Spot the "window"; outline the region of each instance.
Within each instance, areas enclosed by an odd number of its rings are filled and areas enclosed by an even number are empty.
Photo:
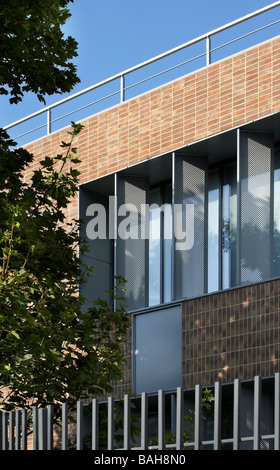
[[[221,165],[217,168],[210,170],[208,181],[208,232],[207,241],[208,245],[207,249],[208,257],[208,293],[231,287],[236,284],[236,258],[237,254],[236,249],[237,213],[237,184],[236,179],[237,171],[235,162]]]
[[[171,293],[172,271],[171,259],[172,255],[172,217],[171,194],[171,184],[165,184],[151,189],[149,193],[149,282],[149,306],[154,305],[173,300],[172,299]]]
[[[95,298],[111,288],[114,275],[122,275],[126,280],[126,296],[130,311],[138,311],[145,308],[194,297],[244,284],[263,281],[280,274],[280,150],[274,151],[274,138],[272,133],[236,130],[229,135],[222,135],[177,152],[142,163],[126,170],[82,186],[80,196],[80,215],[89,225],[94,217],[93,227],[107,237],[90,239],[90,252],[86,254],[86,262],[93,265],[95,278],[92,284],[84,288],[87,297]],[[101,205],[106,213],[106,230],[100,230],[95,212],[87,211],[87,207],[93,203]],[[177,206],[183,207],[179,218],[176,210]],[[108,240],[108,236],[113,233],[115,238]],[[186,238],[178,240],[178,233]]]

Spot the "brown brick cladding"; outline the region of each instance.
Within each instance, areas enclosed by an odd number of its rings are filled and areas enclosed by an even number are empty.
[[[77,144],[81,161],[80,168],[82,172],[81,184],[148,159],[185,146],[196,141],[279,111],[280,107],[280,39],[278,38],[198,71],[162,87],[93,116],[83,121],[85,127],[78,139]],[[65,129],[41,139],[27,146],[38,158],[49,153],[56,153],[60,151],[59,145],[61,140],[65,140]]]
[[[208,386],[217,381],[224,382],[232,382],[235,378],[246,379],[252,379],[255,375],[266,376],[272,376],[275,372],[279,372],[280,326],[279,310],[280,306],[280,279],[200,297],[183,303],[183,387],[188,388],[193,387],[197,383]]]

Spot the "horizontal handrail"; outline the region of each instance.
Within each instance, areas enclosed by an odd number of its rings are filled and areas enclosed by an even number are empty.
[[[8,130],[26,122],[47,112],[47,122],[16,137],[20,138],[43,127],[47,127],[47,134],[51,133],[51,124],[68,116],[99,102],[118,94],[120,95],[120,102],[125,101],[125,91],[149,80],[204,56],[206,57],[206,65],[211,64],[211,53],[221,48],[247,36],[279,23],[280,19],[267,25],[263,26],[212,49],[210,46],[210,41],[212,37],[235,26],[245,22],[279,6],[280,6],[280,0],[273,3],[215,29],[201,35],[178,46],[114,75],[60,100],[20,119],[4,127],[5,130]],[[132,73],[180,51],[198,43],[206,39],[206,48],[205,52],[189,59],[158,73],[156,73],[151,76],[126,87],[125,84],[125,78]],[[53,120],[51,118],[51,111],[62,105],[113,82],[120,79],[120,87],[118,91],[109,94],[67,113]]]

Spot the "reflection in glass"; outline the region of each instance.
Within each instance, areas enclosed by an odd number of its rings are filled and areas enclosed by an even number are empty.
[[[237,195],[236,172],[236,165],[231,165],[224,168],[222,192],[222,288],[225,289],[236,285],[237,279],[236,261],[237,261],[236,245],[237,223]]]
[[[161,196],[159,188],[150,192],[149,226],[149,305],[159,304],[161,299],[161,272],[162,268],[161,263],[161,208],[160,210],[161,202]]]
[[[172,246],[172,217],[171,194],[171,185],[164,186],[155,188],[150,190],[149,209],[149,305],[154,305],[166,302],[171,301],[171,288],[172,270],[171,266]]]
[[[219,185],[219,175],[218,170],[209,174],[208,199],[208,292],[218,291],[219,287],[219,226],[219,192],[220,194]]]
[[[236,242],[237,220],[237,202],[236,179],[236,164],[225,166],[221,168],[214,170],[209,173],[208,188],[208,293],[231,287],[236,284]]]

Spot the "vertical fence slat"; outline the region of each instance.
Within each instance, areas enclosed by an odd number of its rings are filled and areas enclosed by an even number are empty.
[[[181,387],[177,387],[176,402],[176,450],[179,450],[183,449],[183,435],[182,437],[183,431],[183,392]]]
[[[194,449],[196,450],[200,450],[201,446],[201,385],[196,385],[195,390],[195,419],[194,440]]]
[[[261,394],[261,380],[259,376],[256,376],[254,380],[254,428],[253,445],[253,449],[255,450],[259,450],[260,446],[260,416],[261,410],[260,406]]]
[[[130,431],[131,415],[130,402],[130,398],[128,394],[125,394],[124,399],[124,450],[129,450],[130,448]]]
[[[165,395],[163,390],[159,390],[158,393],[158,449],[160,450],[164,450],[165,448]]]
[[[107,449],[109,450],[113,450],[114,448],[114,400],[112,396],[108,397],[108,420],[107,439]]]
[[[27,432],[28,428],[27,415],[27,410],[25,409],[23,409],[21,414],[22,416],[22,450],[27,450]]]
[[[62,450],[68,450],[68,405],[67,403],[63,403],[62,406]]]
[[[14,450],[14,439],[15,421],[15,415],[14,411],[10,411],[9,414],[9,450]]]
[[[27,450],[27,409],[0,413],[0,450]],[[53,450],[53,406],[49,404],[48,409],[33,407],[33,450]],[[253,440],[253,449],[258,451],[261,447],[261,429],[262,379],[258,375],[254,379],[254,387],[253,436],[249,438]],[[239,450],[241,441],[240,430],[240,417],[241,383],[240,379],[234,379],[233,408],[233,450]],[[220,450],[222,441],[221,434],[222,384],[216,381],[214,395],[214,450]],[[274,434],[269,438],[274,438],[274,450],[280,450],[280,373],[276,373],[274,379]],[[202,389],[200,385],[195,386],[195,408],[194,447],[195,451],[201,448],[202,440],[201,430],[202,416]],[[178,387],[176,393],[176,450],[184,449],[183,434],[183,416],[184,392],[182,388]],[[165,394],[164,390],[158,390],[158,450],[164,450],[166,445],[165,440]],[[148,393],[141,393],[141,448],[144,450],[148,448]],[[129,450],[131,446],[131,398],[127,393],[124,397],[124,450]],[[99,433],[98,425],[99,417],[99,405],[97,399],[92,399],[92,450],[97,450]],[[108,450],[114,450],[114,397],[108,397]],[[82,401],[77,401],[77,450],[83,450],[83,408]],[[62,406],[62,450],[68,450],[68,406],[66,402]]]
[[[215,390],[214,411],[214,450],[220,450],[221,448],[221,383],[216,381],[215,386]]]
[[[43,408],[39,408],[38,413],[38,446],[39,450],[46,450],[47,448],[47,416],[46,412],[47,410]]]
[[[99,405],[97,399],[93,399],[92,402],[92,450],[98,450],[99,444]]]
[[[3,418],[3,413],[4,412],[0,411],[0,450],[2,450],[2,434]]]
[[[239,379],[235,379],[234,384],[234,400],[233,421],[233,450],[238,450],[240,445],[240,381]]]
[[[274,397],[274,450],[280,450],[280,374],[276,372],[275,376]]]
[[[145,451],[148,447],[148,398],[147,393],[143,392],[142,391],[141,398],[141,449]]]
[[[47,448],[48,450],[52,450],[53,448],[53,405],[48,405],[47,410]]]
[[[8,428],[7,430],[8,422],[8,415],[5,411],[2,416],[2,450],[8,450]]]
[[[46,417],[47,419],[46,411],[48,411],[44,408],[39,408],[38,411],[38,449],[41,450],[47,450],[47,424]]]
[[[38,450],[38,409],[37,407],[33,407],[33,450]]]
[[[77,404],[77,450],[83,450],[83,405],[81,400],[79,400]]]
[[[15,450],[20,450],[21,446],[21,410],[17,409],[15,413]]]

